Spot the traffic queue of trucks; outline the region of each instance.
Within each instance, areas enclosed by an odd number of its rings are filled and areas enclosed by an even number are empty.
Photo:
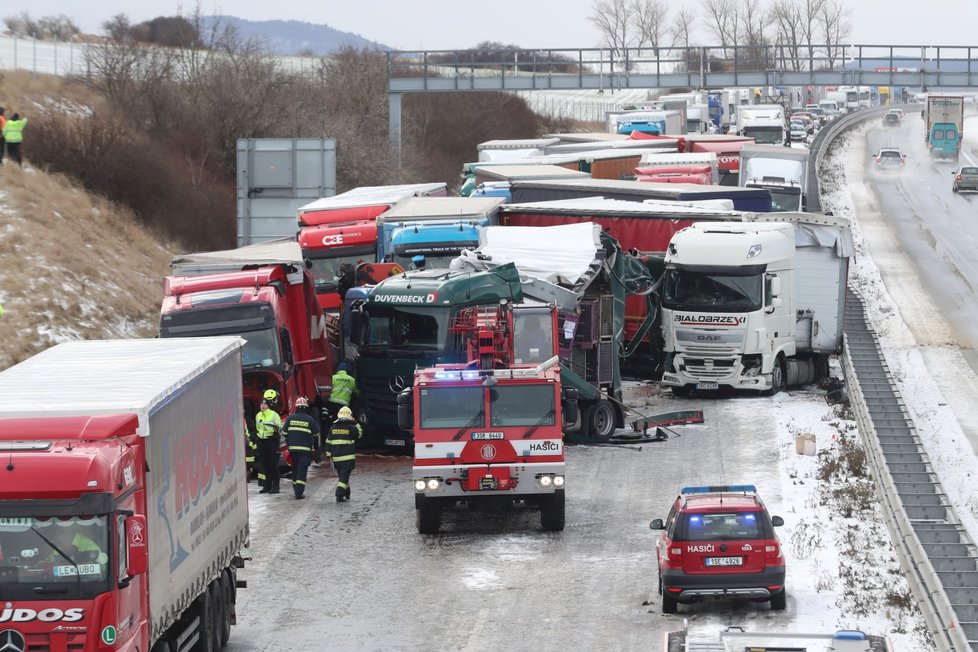
[[[7,463],[0,484],[0,572],[7,612],[4,642],[9,650],[113,650],[162,652],[219,649],[227,643],[236,616],[237,576],[249,538],[244,442],[241,429],[241,341],[237,336],[175,340],[76,341],[57,345],[0,373],[0,434]]]

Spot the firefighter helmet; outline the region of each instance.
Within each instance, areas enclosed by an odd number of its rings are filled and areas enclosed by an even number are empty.
[[[345,406],[340,408],[338,412],[338,419],[344,419],[353,420],[353,415],[352,411],[349,407]]]
[[[296,399],[295,406],[298,408],[305,408],[309,406],[309,400],[304,397],[299,397]]]
[[[272,402],[278,399],[278,394],[276,390],[272,389],[267,389],[263,394],[263,399],[269,402]]]

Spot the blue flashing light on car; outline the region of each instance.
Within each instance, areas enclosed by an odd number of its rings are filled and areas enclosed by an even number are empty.
[[[716,486],[694,486],[682,487],[680,494],[706,493],[731,492],[747,492],[756,493],[758,489],[753,485],[720,485]]]

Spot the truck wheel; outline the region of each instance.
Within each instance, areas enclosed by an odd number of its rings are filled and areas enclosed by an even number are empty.
[[[677,600],[664,591],[662,597],[662,613],[667,614],[676,614],[678,611],[678,604]]]
[[[776,360],[772,372],[772,387],[763,393],[768,396],[773,396],[784,390],[786,385],[785,378],[785,363],[783,358],[780,355]]]
[[[786,589],[782,589],[781,591],[771,596],[770,603],[771,610],[782,611],[786,609]]]
[[[212,581],[209,588],[210,600],[210,613],[212,622],[211,631],[213,641],[212,646],[214,650],[219,650],[223,647],[221,642],[222,624],[225,614],[225,607],[219,579]]]
[[[212,606],[210,600],[210,592],[206,591],[195,600],[195,609],[198,622],[196,631],[198,638],[191,649],[192,652],[214,652],[213,643],[213,619],[211,614]]]
[[[563,531],[565,526],[565,495],[564,490],[556,490],[553,494],[542,497],[541,502],[541,525],[544,530],[554,532]]]
[[[220,641],[219,646],[222,648],[228,644],[231,632],[232,623],[234,619],[234,605],[233,582],[228,572],[226,570],[221,576],[219,582],[219,589],[222,596],[222,611],[220,623]]]
[[[616,416],[615,409],[607,399],[600,399],[587,407],[584,412],[582,426],[585,430],[584,434],[599,440],[608,440],[614,433],[616,429]]]
[[[423,505],[415,511],[416,513],[417,527],[420,534],[437,534],[440,530],[442,511],[439,505]]]

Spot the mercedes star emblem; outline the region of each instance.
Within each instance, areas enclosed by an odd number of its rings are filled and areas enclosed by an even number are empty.
[[[0,652],[25,652],[27,647],[25,638],[21,633],[13,629],[7,629],[0,632]]]

